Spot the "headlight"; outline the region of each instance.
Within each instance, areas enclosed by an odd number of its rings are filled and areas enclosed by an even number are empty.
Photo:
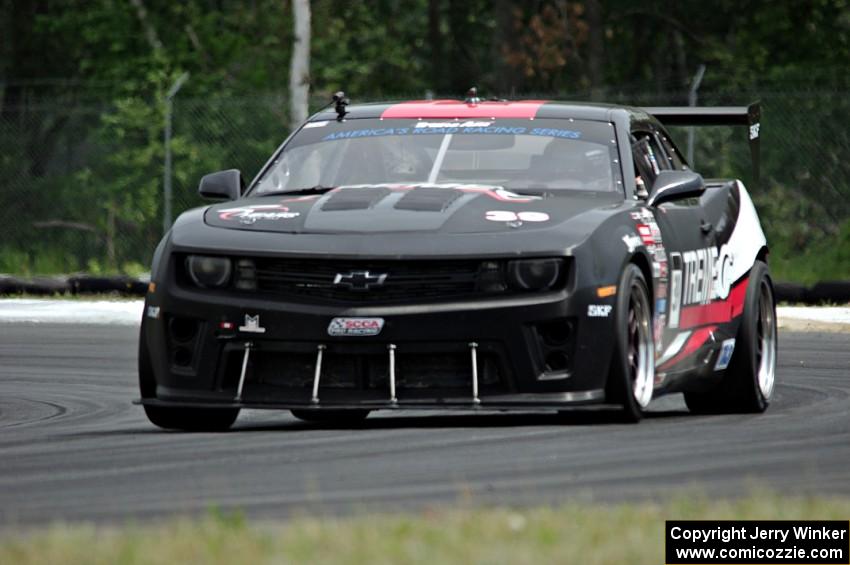
[[[513,288],[533,291],[548,290],[556,284],[561,276],[563,260],[554,258],[544,259],[515,260],[509,262],[507,268],[508,282]]]
[[[204,256],[191,255],[186,258],[186,267],[189,274],[194,283],[201,287],[208,288],[217,288],[225,286],[230,281],[231,269],[231,262],[228,258]]]

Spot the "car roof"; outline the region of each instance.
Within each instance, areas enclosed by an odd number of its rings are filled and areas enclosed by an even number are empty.
[[[539,119],[553,118],[566,119],[570,118],[600,121],[612,121],[615,113],[627,113],[630,121],[646,121],[652,118],[642,109],[619,105],[582,102],[569,102],[538,100],[487,100],[473,103],[457,100],[417,100],[401,102],[385,102],[361,104],[351,104],[346,107],[346,119],[380,118],[387,119],[395,118],[406,119]],[[329,107],[312,116],[309,121],[318,121],[336,119],[337,115],[335,110]]]

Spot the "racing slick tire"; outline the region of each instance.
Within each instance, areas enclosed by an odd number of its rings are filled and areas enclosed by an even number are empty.
[[[350,424],[359,422],[365,420],[371,411],[367,409],[328,410],[312,410],[306,409],[302,410],[296,409],[291,411],[292,415],[301,420],[313,423]]]
[[[777,354],[777,330],[775,300],[772,282],[767,265],[761,261],[756,261],[750,273],[741,324],[736,339],[736,346],[731,361],[720,382],[713,390],[701,393],[685,392],[685,401],[691,412],[701,414],[736,413],[761,413],[767,409],[774,389]]]
[[[606,397],[609,402],[621,404],[622,408],[618,415],[620,419],[626,422],[636,423],[642,418],[643,409],[647,407],[652,398],[655,372],[654,355],[654,338],[652,328],[652,314],[646,280],[640,268],[633,264],[628,264],[624,270],[619,281],[615,311],[615,350],[606,385]]]
[[[188,408],[155,406],[143,405],[145,413],[151,423],[163,429],[173,429],[187,431],[224,431],[230,428],[237,418],[240,411],[238,408]],[[139,384],[142,400],[155,398],[156,385],[150,361],[150,357],[144,336],[145,331],[143,322],[140,334],[138,358]]]

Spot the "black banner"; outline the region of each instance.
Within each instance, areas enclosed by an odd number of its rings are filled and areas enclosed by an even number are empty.
[[[817,565],[850,564],[850,529],[848,521],[667,521],[665,537],[665,563],[669,565],[734,564],[798,564]]]

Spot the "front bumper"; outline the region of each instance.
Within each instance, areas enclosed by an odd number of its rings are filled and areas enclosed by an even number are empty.
[[[489,409],[556,408],[572,405],[602,403],[611,348],[606,321],[584,317],[587,301],[580,291],[561,291],[496,299],[409,305],[343,307],[201,291],[173,284],[147,296],[142,336],[149,354],[155,393],[141,400],[142,404],[166,406],[344,409],[349,408],[485,408]],[[384,328],[375,336],[330,336],[327,328],[335,317],[384,319]],[[257,321],[256,331],[247,331],[249,318]]]

